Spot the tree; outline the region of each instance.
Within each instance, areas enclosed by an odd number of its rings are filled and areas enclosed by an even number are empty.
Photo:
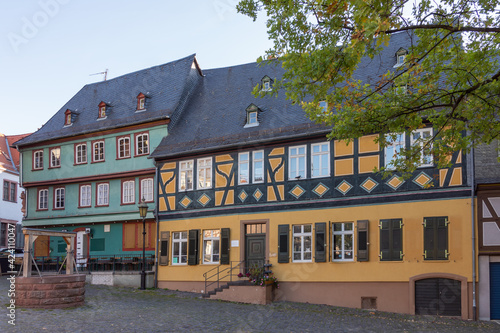
[[[450,154],[458,150],[468,151],[472,146],[484,143],[488,144],[499,136],[500,84],[500,43],[499,0],[424,0],[412,2],[405,0],[260,0],[241,0],[237,7],[238,11],[255,19],[260,11],[266,12],[269,38],[274,41],[274,47],[266,52],[266,57],[280,59],[285,72],[283,77],[275,81],[273,92],[285,91],[287,98],[296,103],[301,103],[310,119],[331,126],[330,139],[351,140],[368,134],[385,133],[379,136],[380,146],[384,147],[396,139],[398,133],[410,133],[432,123],[434,130],[430,138],[420,138],[416,145],[401,150],[392,167],[407,174],[415,170],[420,162],[421,154],[433,154],[438,167],[448,166]],[[406,33],[412,41],[403,64],[369,82],[360,80],[356,71],[362,61],[379,56],[393,34]],[[327,102],[327,110],[323,108],[322,100]],[[254,94],[261,94],[255,89]]]

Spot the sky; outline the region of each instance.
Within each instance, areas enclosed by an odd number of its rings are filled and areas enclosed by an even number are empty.
[[[90,75],[108,70],[107,80],[135,71],[166,63],[195,54],[202,70],[231,66],[253,62],[273,45],[267,38],[265,18],[261,16],[255,23],[250,18],[236,12],[237,0],[186,0],[178,1],[144,0],[138,1],[120,0],[27,0],[0,1],[0,98],[3,102],[0,111],[0,133],[11,135],[35,132],[85,85],[103,80],[103,74]]]

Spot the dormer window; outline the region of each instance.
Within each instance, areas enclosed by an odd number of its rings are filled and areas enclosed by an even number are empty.
[[[67,109],[65,112],[65,119],[64,126],[71,126],[72,124],[72,114],[71,110]]]
[[[107,116],[106,111],[107,113],[107,106],[105,102],[101,102],[99,105],[99,108],[98,119],[105,119]]]
[[[139,95],[137,97],[137,111],[144,111],[145,109],[145,103],[146,97],[143,93],[139,93]]]
[[[253,104],[251,104],[246,110],[246,123],[244,127],[244,128],[258,126],[259,124],[258,117],[258,113],[259,109]]]
[[[267,75],[263,77],[261,81],[262,87],[262,91],[271,91],[272,89],[272,82],[273,80]]]
[[[319,106],[321,109],[322,113],[326,114],[328,111],[328,102],[323,100],[319,102]]]
[[[407,49],[401,48],[396,52],[396,63],[394,66],[394,67],[398,67],[403,65],[405,61],[405,58],[408,53]]]

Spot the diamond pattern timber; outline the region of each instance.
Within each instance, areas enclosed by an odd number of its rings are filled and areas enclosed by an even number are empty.
[[[348,193],[352,188],[353,186],[349,183],[346,181],[344,180],[335,188],[344,195]]]

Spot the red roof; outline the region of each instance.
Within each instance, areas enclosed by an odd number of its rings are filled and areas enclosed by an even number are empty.
[[[4,169],[10,171],[19,172],[19,152],[14,148],[10,147],[13,143],[29,135],[30,134],[13,135],[7,136],[0,133],[0,169]]]

